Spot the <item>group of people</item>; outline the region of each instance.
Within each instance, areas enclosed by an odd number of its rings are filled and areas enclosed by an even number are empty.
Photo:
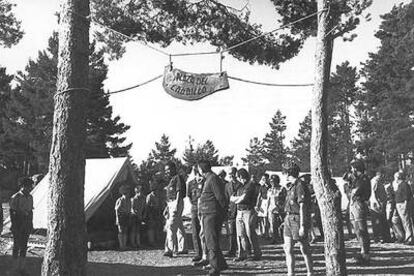
[[[319,234],[323,237],[322,223],[319,209],[309,175],[299,176],[300,168],[295,164],[290,164],[286,169],[287,185],[281,186],[279,176],[263,174],[259,181],[244,168],[232,168],[226,181],[226,171],[215,175],[208,161],[201,161],[192,168],[193,177],[187,181],[188,176],[178,173],[176,165],[171,161],[165,165],[165,174],[169,180],[167,185],[163,185],[158,177],[154,177],[150,184],[150,192],[144,196],[141,186],[135,187],[133,197],[128,185],[121,185],[119,191],[121,195],[115,203],[116,224],[118,228],[118,238],[120,249],[124,250],[128,244],[133,247],[140,247],[142,243],[141,228],[144,221],[147,227],[147,241],[153,246],[160,237],[163,226],[166,233],[164,244],[164,257],[171,257],[175,255],[188,253],[183,222],[184,198],[188,197],[191,203],[191,220],[193,247],[196,254],[192,261],[195,266],[203,266],[209,269],[209,275],[217,275],[228,267],[225,257],[234,257],[235,262],[250,260],[260,260],[262,255],[257,232],[274,243],[284,243],[284,246],[288,275],[294,275],[295,261],[293,247],[298,242],[306,265],[308,275],[312,275],[313,267],[310,243],[316,238],[315,227],[319,228]],[[349,234],[355,233],[361,249],[360,253],[355,257],[357,263],[363,265],[369,264],[370,239],[367,221],[371,216],[374,241],[389,242],[394,241],[414,245],[414,212],[413,195],[410,183],[402,171],[395,172],[392,182],[379,172],[371,179],[366,175],[364,162],[357,160],[351,163],[350,170],[344,176],[344,191],[349,201],[345,219]],[[33,229],[33,199],[30,193],[33,187],[33,181],[29,178],[21,178],[19,182],[19,191],[12,196],[10,202],[11,229],[14,241],[13,256],[16,268],[23,271],[29,236]],[[223,225],[227,229],[228,243],[228,250],[224,255],[220,245]]]
[[[210,162],[201,160],[193,169],[194,177],[186,185],[179,175],[172,176],[167,188],[167,198],[166,243],[164,256],[169,257],[174,256],[174,250],[177,246],[177,235],[182,224],[183,196],[188,195],[191,205],[192,239],[196,255],[193,260],[195,266],[203,266],[209,269],[209,275],[219,275],[221,270],[226,270],[228,266],[225,257],[235,257],[234,261],[260,260],[262,254],[256,231],[257,226],[263,225],[267,236],[274,242],[284,241],[284,246],[289,275],[294,275],[294,261],[293,248],[295,243],[299,243],[310,276],[312,272],[312,259],[309,242],[309,236],[312,199],[308,183],[299,178],[300,169],[295,163],[287,169],[288,188],[281,187],[278,175],[270,177],[264,174],[258,184],[245,168],[232,168],[229,174],[230,182],[225,180],[225,173],[216,174],[212,172]],[[223,255],[220,244],[221,232],[224,224],[228,230],[228,236],[229,250]],[[258,213],[266,214],[258,222]],[[172,164],[167,164],[167,171],[171,171]]]
[[[355,233],[361,245],[361,253],[357,258],[357,262],[361,264],[369,264],[369,258],[370,239],[367,225],[368,215],[370,215],[374,242],[386,243],[393,242],[403,243],[407,245],[414,245],[414,201],[412,189],[412,185],[404,172],[398,171],[393,175],[393,179],[388,178],[379,170],[371,180],[364,174],[365,168],[363,162],[355,162],[353,170],[357,173],[345,173],[344,180],[348,182],[345,185],[345,193],[349,199],[350,204],[349,209],[350,218],[355,222],[353,225]],[[348,226],[348,232],[352,231]]]

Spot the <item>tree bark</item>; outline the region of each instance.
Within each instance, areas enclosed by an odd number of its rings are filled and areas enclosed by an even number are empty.
[[[346,275],[345,256],[342,221],[341,214],[341,195],[336,186],[330,181],[331,177],[329,172],[328,163],[328,131],[327,122],[328,118],[327,109],[327,96],[333,47],[333,38],[327,34],[331,26],[328,11],[328,0],[318,0],[318,10],[323,12],[319,14],[318,23],[317,46],[315,60],[315,82],[313,90],[312,105],[312,128],[311,151],[311,164],[312,180],[320,209],[321,208],[323,228],[325,236],[325,247],[326,275]]]
[[[42,275],[86,275],[87,254],[86,239],[86,227],[84,211],[84,181],[85,169],[84,146],[86,134],[85,112],[86,90],[82,89],[88,87],[89,29],[89,22],[85,19],[89,14],[89,0],[61,0],[59,30],[59,43],[57,93],[55,99],[52,142],[49,167],[50,183],[48,194],[48,239],[42,267]]]

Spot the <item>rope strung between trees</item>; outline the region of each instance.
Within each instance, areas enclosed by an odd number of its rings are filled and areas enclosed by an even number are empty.
[[[323,9],[323,10],[315,12],[311,14],[298,19],[290,23],[288,23],[270,31],[241,42],[227,48],[225,48],[220,51],[193,52],[183,53],[172,53],[172,54],[152,46],[145,42],[141,40],[131,37],[113,29],[91,18],[91,15],[87,17],[72,11],[71,12],[105,29],[121,36],[127,40],[137,42],[153,50],[170,57],[183,56],[205,55],[220,54],[230,51],[241,46],[270,34],[308,19],[321,13],[330,9]]]
[[[244,41],[229,47],[223,50],[223,52],[227,52],[234,49],[239,47],[250,42],[263,37],[267,35],[290,26],[296,24],[300,22],[308,19],[325,11],[326,9],[319,11],[311,14],[307,16],[301,18],[290,23],[288,23],[277,28],[271,31],[267,32],[263,34]]]
[[[233,79],[234,80],[253,84],[266,86],[281,87],[309,87],[314,85],[312,83],[298,84],[284,84],[260,82],[241,78],[232,76],[228,76],[229,79]],[[114,94],[126,92],[133,89],[143,86],[152,82],[164,76],[162,75],[164,74],[160,74],[146,81],[136,85],[122,89],[109,92],[108,92],[104,94],[109,96]]]
[[[162,75],[164,74],[160,74],[153,78],[144,82],[133,86],[118,90],[105,93],[105,95],[111,95],[128,91],[133,89],[136,88],[143,86],[152,82],[164,76]]]
[[[255,81],[245,79],[232,76],[229,75],[228,78],[231,79],[238,81],[249,83],[253,84],[266,86],[281,87],[307,87],[315,85],[313,83],[297,84],[284,84],[270,83]]]

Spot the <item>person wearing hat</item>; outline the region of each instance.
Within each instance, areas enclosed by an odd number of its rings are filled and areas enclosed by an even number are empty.
[[[237,247],[236,219],[237,212],[237,208],[235,202],[229,202],[227,214],[227,221],[229,232],[229,248],[228,252],[223,256],[227,257],[233,257],[236,255]],[[236,194],[236,192],[241,185],[241,184],[237,179],[237,168],[232,167],[229,174],[230,180],[226,185],[225,190],[226,194],[226,198],[230,199],[230,197]]]
[[[115,204],[116,222],[118,229],[118,236],[119,246],[120,250],[126,250],[126,248],[130,223],[131,209],[131,204],[129,187],[124,184],[119,187],[119,192],[121,195],[117,200]]]
[[[24,272],[25,260],[29,236],[33,229],[33,198],[30,193],[33,186],[33,181],[29,178],[21,178],[19,181],[19,191],[13,195],[10,200],[11,231],[13,235],[13,260],[15,269]]]
[[[355,257],[356,263],[360,265],[365,265],[369,264],[369,259],[370,241],[367,224],[368,206],[367,202],[369,201],[371,194],[371,185],[369,177],[365,173],[365,164],[360,160],[351,161],[351,171],[352,175],[351,179],[353,179],[351,183],[350,212],[350,218],[353,224],[355,232],[361,248],[361,253]]]
[[[309,242],[308,235],[310,228],[310,215],[311,199],[310,192],[306,184],[298,178],[300,170],[299,166],[296,164],[290,164],[286,171],[287,175],[288,188],[285,205],[285,211],[286,215],[284,221],[284,250],[285,250],[288,275],[294,275],[295,262],[294,251],[294,246],[296,242],[299,242],[301,252],[303,256],[307,270],[307,275],[312,275],[313,271],[313,264],[311,250]]]

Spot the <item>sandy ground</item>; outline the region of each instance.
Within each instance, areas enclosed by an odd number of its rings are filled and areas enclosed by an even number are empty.
[[[92,251],[88,253],[88,275],[95,276],[132,276],[141,275],[145,276],[189,275],[207,275],[206,271],[192,266],[191,259],[193,255],[191,251],[188,255],[179,256],[171,259],[162,256],[163,250],[159,249],[144,249],[137,251],[127,251],[123,252],[113,251]],[[370,266],[362,267],[355,265],[352,258],[359,250],[355,240],[346,242],[348,275],[414,275],[414,246],[407,246],[399,244],[390,244],[371,243],[372,258]],[[263,253],[263,258],[259,261],[248,261],[237,264],[228,258],[229,269],[221,274],[226,275],[286,275],[286,265],[282,245],[271,245],[261,239],[261,246]],[[12,267],[11,249],[6,247],[5,240],[0,240],[0,276],[6,275],[15,276],[10,271]],[[28,253],[27,264],[28,276],[39,276],[43,253],[39,248]],[[312,245],[315,275],[325,275],[325,265],[323,251],[323,242]],[[297,258],[297,275],[306,275],[306,269],[298,247],[295,251]],[[222,237],[222,246],[227,249],[226,239]],[[192,230],[187,227],[188,239],[191,239],[189,234]]]
[[[192,267],[191,262],[192,254],[171,258],[162,257],[162,249],[150,250],[128,251],[123,252],[113,251],[93,251],[88,254],[88,275],[105,276],[120,275],[124,276],[141,275],[206,275],[207,273],[200,268]],[[358,250],[356,241],[347,241],[346,245],[347,255],[347,267],[349,275],[414,275],[414,247],[396,244],[372,244],[372,261],[370,266],[364,267],[355,266],[351,258]],[[286,270],[282,245],[271,245],[262,243],[263,257],[261,261],[249,261],[238,263],[228,260],[229,268],[223,275],[286,275]],[[27,261],[28,275],[39,275],[43,252],[39,249],[30,253]],[[312,246],[314,259],[315,275],[325,275],[324,269],[323,243],[318,243]],[[11,268],[11,261],[10,250],[0,257],[0,275],[15,275],[8,272]],[[303,260],[296,247],[297,259],[297,275],[306,275]]]

